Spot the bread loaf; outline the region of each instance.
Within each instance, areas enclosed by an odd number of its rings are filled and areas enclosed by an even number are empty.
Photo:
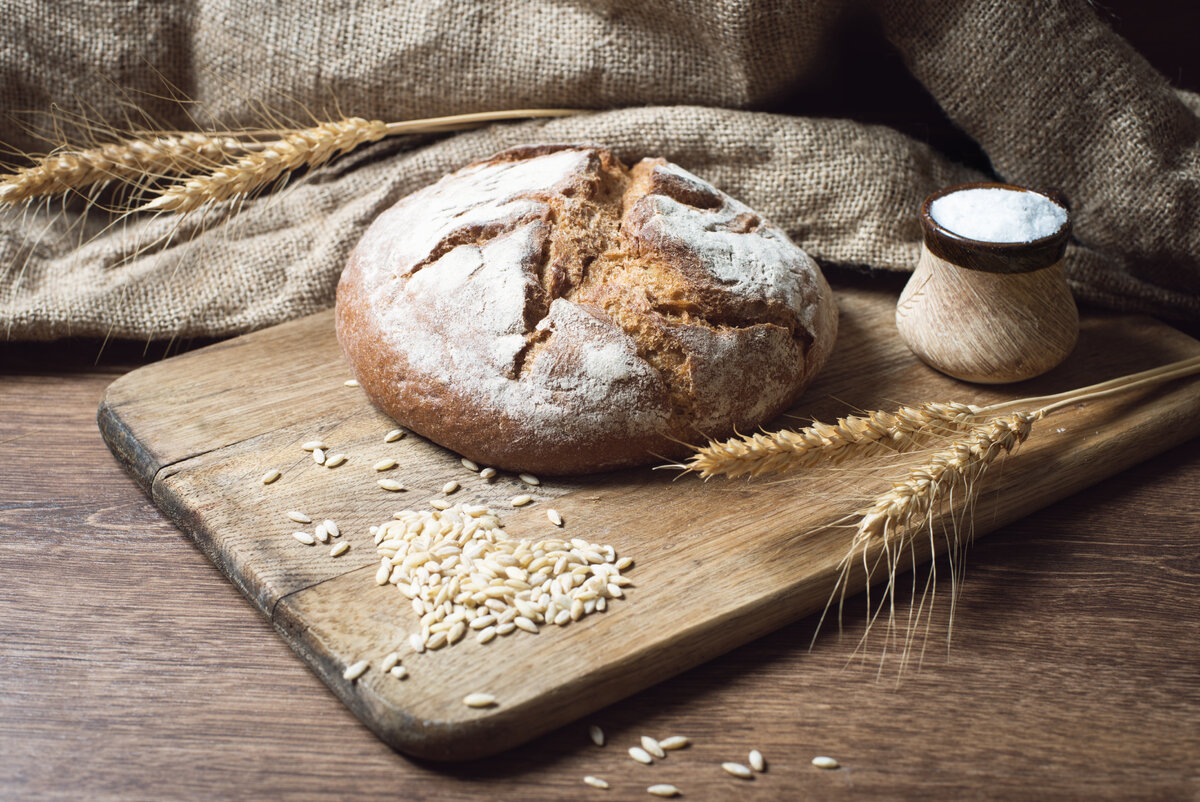
[[[337,335],[362,387],[380,409],[418,433],[483,465],[549,474],[582,473],[645,463],[680,453],[681,444],[755,428],[788,407],[823,365],[833,347],[837,316],[831,293],[815,261],[755,213],[695,176],[661,159],[644,159],[630,170],[603,148],[575,145],[541,145],[512,149],[459,170],[391,207],[371,225],[348,261],[337,292]]]

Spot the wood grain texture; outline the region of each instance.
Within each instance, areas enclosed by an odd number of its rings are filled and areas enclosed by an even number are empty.
[[[609,544],[637,561],[633,588],[607,612],[531,637],[519,632],[484,646],[469,640],[438,652],[415,655],[406,641],[417,622],[405,597],[372,581],[378,560],[366,528],[405,507],[421,508],[449,478],[464,482],[455,499],[505,509],[505,500],[524,487],[512,476],[489,485],[463,469],[456,456],[414,436],[390,445],[381,436],[393,425],[343,382],[346,376],[326,313],[142,369],[114,383],[99,413],[104,433],[121,432],[114,451],[151,487],[154,499],[258,607],[340,698],[386,742],[406,752],[435,759],[467,759],[502,751],[778,628],[825,605],[848,545],[847,529],[827,525],[847,518],[907,471],[902,462],[879,474],[836,468],[781,481],[705,483],[644,470],[545,483],[534,507],[504,514],[511,536],[541,538],[554,532],[543,513],[550,500],[568,521],[564,534]],[[828,417],[845,410],[840,398],[867,409],[928,400],[984,402],[1073,387],[1196,354],[1200,344],[1156,323],[1132,317],[1096,319],[1071,363],[1036,385],[985,389],[957,383],[922,366],[890,329],[895,297],[885,291],[843,287],[838,297],[844,319],[838,354],[794,414]],[[992,530],[1200,432],[1200,396],[1193,381],[1077,406],[1040,425],[1027,445],[988,477],[976,513],[976,535]],[[352,550],[335,560],[325,547],[304,547],[289,536],[298,527],[284,517],[291,508],[338,521]],[[400,651],[411,677],[401,682],[373,670],[353,683],[341,679],[343,669],[362,658],[377,663],[392,650]],[[389,454],[402,463],[394,473],[411,489],[398,495],[378,489],[372,463]],[[299,446],[316,437],[350,458],[335,470],[317,466]],[[485,711],[463,707],[461,697],[480,689],[496,695],[501,704]],[[257,479],[269,467],[284,471],[282,480],[264,488]],[[865,584],[861,571],[851,574],[852,593]]]
[[[94,344],[76,356],[65,346],[8,347],[0,391],[0,570],[5,578],[0,607],[0,787],[10,799],[303,799],[556,800],[566,798],[641,798],[650,782],[676,782],[690,799],[724,800],[741,793],[760,799],[1187,799],[1200,794],[1200,640],[1194,638],[1200,591],[1200,454],[1189,443],[1003,528],[973,548],[950,653],[945,651],[945,608],[938,606],[922,671],[876,681],[876,650],[863,662],[850,658],[862,629],[861,599],[847,613],[843,636],[827,628],[808,652],[815,618],[804,619],[497,758],[450,766],[415,762],[387,748],[343,707],[201,554],[147,499],[110,456],[94,426],[94,411],[107,383],[135,364],[140,349],[123,351],[96,370]],[[688,733],[696,745],[652,767],[637,766],[624,754],[640,734]],[[751,746],[766,753],[769,771],[747,785],[719,771],[721,760],[742,760]],[[845,768],[825,773],[807,765],[814,754],[833,754]],[[585,723],[602,724],[611,744],[599,750],[586,739]],[[584,773],[606,777],[614,786],[606,796],[581,784]]]

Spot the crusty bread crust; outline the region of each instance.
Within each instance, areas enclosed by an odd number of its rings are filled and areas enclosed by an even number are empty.
[[[464,168],[398,202],[371,225],[348,262],[337,292],[337,334],[360,383],[374,403],[407,428],[484,465],[549,474],[581,473],[642,464],[682,453],[684,443],[756,428],[790,406],[828,358],[836,335],[837,313],[829,287],[812,259],[749,209],[682,169],[659,159],[643,160],[630,171],[605,149],[579,145],[540,145],[513,149]]]

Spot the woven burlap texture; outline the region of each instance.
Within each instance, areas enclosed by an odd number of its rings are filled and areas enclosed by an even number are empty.
[[[120,123],[134,104],[167,129],[262,124],[261,100],[288,117],[353,115],[391,120],[500,108],[565,106],[600,110],[582,117],[498,125],[449,137],[387,140],[355,152],[262,198],[182,219],[137,215],[114,221],[76,201],[9,211],[0,221],[0,323],[12,339],[51,339],[71,335],[155,338],[229,335],[330,307],[341,266],[366,225],[389,204],[450,170],[508,146],[540,140],[606,144],[627,161],[658,154],[687,167],[761,211],[824,264],[910,270],[919,252],[918,202],[935,188],[986,177],[885,126],[755,112],[819,73],[829,33],[844,5],[834,0],[801,3],[680,0],[627,3],[496,2],[356,4],[345,8],[287,0],[270,5],[228,0],[168,0],[153,4],[114,3],[27,4],[0,36],[0,111],[83,109],[91,118]],[[880,2],[875,12],[887,36],[950,118],[981,145],[1001,179],[1061,190],[1073,206],[1075,233],[1067,264],[1078,297],[1109,306],[1187,319],[1200,317],[1200,229],[1192,219],[1200,204],[1200,134],[1195,97],[1179,94],[1082,2]],[[27,151],[45,150],[34,134],[51,130],[45,118],[7,115],[0,122],[0,140]],[[172,92],[196,101],[185,108],[168,97]]]

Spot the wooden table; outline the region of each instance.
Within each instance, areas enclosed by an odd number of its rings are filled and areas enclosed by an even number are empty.
[[[828,626],[808,651],[816,621],[805,620],[501,757],[458,766],[417,763],[391,751],[357,722],[202,554],[159,513],[108,453],[95,426],[95,408],[106,384],[138,363],[162,357],[162,347],[109,346],[96,365],[97,342],[0,347],[0,578],[0,798],[9,799],[379,798],[384,799],[651,799],[643,789],[654,782],[675,783],[688,799],[1031,798],[1196,799],[1200,791],[1200,452],[1190,443],[987,537],[969,554],[969,574],[956,611],[952,648],[946,651],[947,604],[936,607],[923,666],[898,678],[891,662],[877,679],[881,638],[867,645],[865,662],[853,657],[865,618],[861,599],[848,607],[843,636]],[[640,735],[688,734],[695,745],[647,768],[625,754]],[[745,760],[751,747],[766,754],[769,771],[749,782],[722,773],[719,762]],[[599,750],[586,737],[589,722],[603,726],[610,744]],[[834,755],[843,768],[828,772],[809,765],[813,755]],[[608,793],[582,785],[587,773],[611,782]],[[937,588],[946,598],[950,586],[944,573]]]

